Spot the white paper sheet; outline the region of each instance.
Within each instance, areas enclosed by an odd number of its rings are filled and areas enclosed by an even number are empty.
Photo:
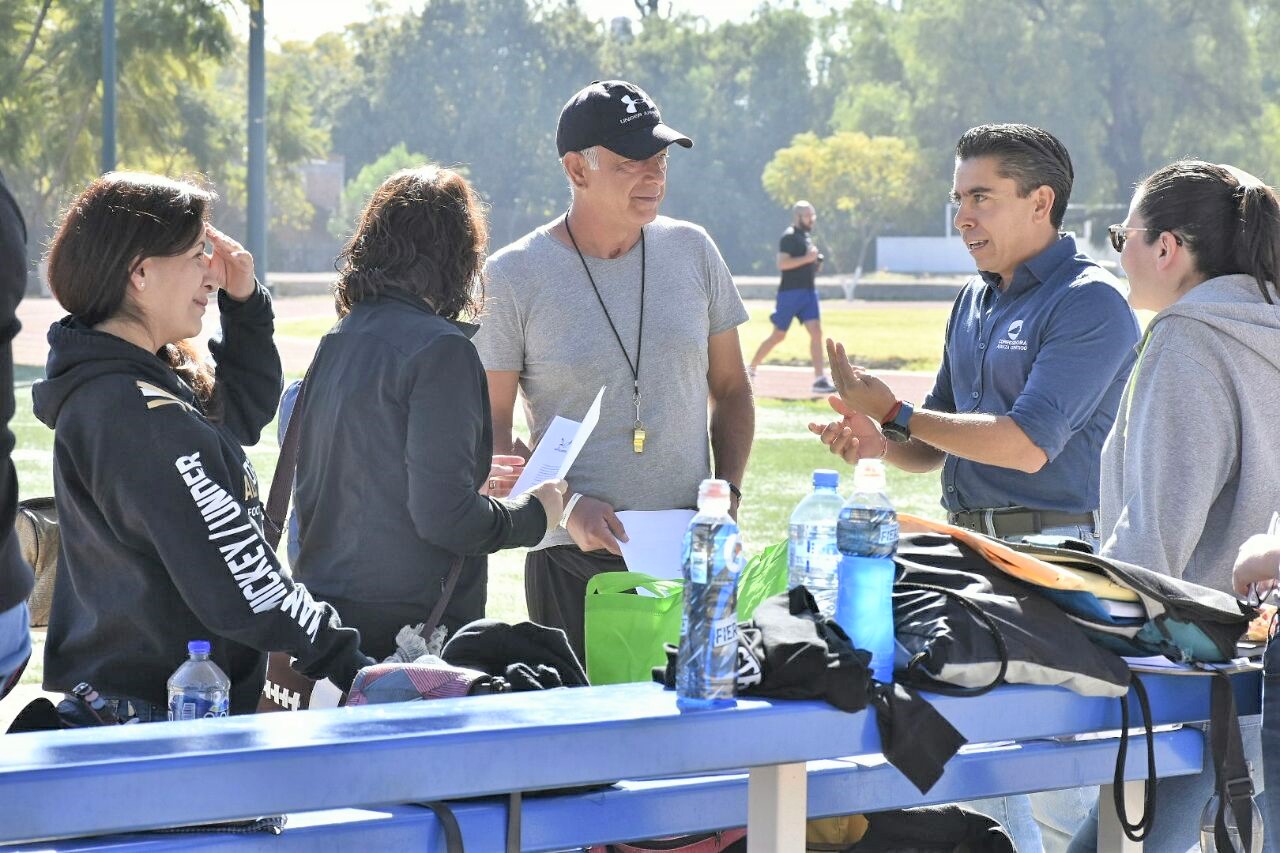
[[[510,496],[514,498],[536,485],[547,480],[565,478],[598,421],[601,403],[605,387],[601,387],[581,423],[559,416],[555,417],[541,438],[513,487]]]
[[[696,513],[692,510],[666,510],[662,511],[621,511],[616,514],[626,531],[629,541],[619,542],[625,563],[630,571],[643,573],[660,578],[679,579],[682,575],[682,550],[683,538],[690,521]]]
[[[1229,672],[1240,671],[1259,667],[1261,663],[1245,658],[1238,658],[1225,662],[1197,664],[1196,666],[1174,662],[1163,656],[1141,657],[1124,656],[1123,660],[1129,665],[1130,669],[1140,672],[1158,672],[1172,674],[1200,675],[1206,670]]]

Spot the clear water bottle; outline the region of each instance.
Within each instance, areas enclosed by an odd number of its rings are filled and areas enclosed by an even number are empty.
[[[1230,808],[1225,809],[1224,816],[1225,826],[1232,849],[1238,853],[1262,853],[1264,837],[1263,817],[1255,801],[1251,798],[1250,805],[1252,811],[1251,830],[1251,845],[1246,849],[1240,836],[1234,814]],[[1219,798],[1216,794],[1208,800],[1201,817],[1200,848],[1203,851],[1216,851],[1215,826]]]
[[[837,592],[837,573],[839,558],[836,539],[836,525],[844,502],[836,491],[840,476],[835,470],[819,469],[813,472],[813,491],[797,505],[791,516],[789,525],[788,588],[803,584],[813,596],[822,615],[831,619],[835,616]]]
[[[211,645],[207,640],[193,640],[187,643],[189,659],[176,670],[167,682],[168,696],[168,720],[186,720],[228,716],[230,680],[222,670],[209,659]]]
[[[691,521],[683,542],[684,605],[676,677],[677,706],[685,711],[734,705],[738,648],[736,606],[736,583],[744,563],[738,527],[729,514],[730,492],[728,482],[709,478],[701,483],[698,498],[698,512]]]
[[[896,552],[899,530],[896,513],[885,493],[887,489],[885,470],[882,462],[875,459],[863,459],[858,462],[854,476],[854,492],[841,510],[837,524],[837,547],[840,552],[836,620],[850,637],[855,647],[869,651],[872,655],[871,667],[875,678],[884,683],[892,682],[895,644],[892,605],[892,592],[896,566],[891,556]]]

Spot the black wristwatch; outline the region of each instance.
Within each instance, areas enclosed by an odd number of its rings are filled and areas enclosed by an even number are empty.
[[[898,401],[890,412],[888,417],[881,425],[882,434],[887,438],[898,443],[904,443],[910,440],[911,434],[909,423],[914,411],[912,404],[904,401]]]

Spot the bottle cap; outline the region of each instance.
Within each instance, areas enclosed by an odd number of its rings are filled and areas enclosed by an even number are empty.
[[[879,459],[866,458],[858,460],[854,475],[854,491],[859,492],[881,493],[886,491],[887,485],[886,471],[883,464]]]
[[[204,655],[208,655],[211,649],[211,645],[209,641],[205,640],[190,640],[187,645],[188,653],[193,655],[197,654]]]
[[[728,481],[718,479],[705,479],[700,484],[698,497],[699,501],[706,499],[721,499],[728,501],[732,498]]]
[[[829,469],[814,469],[812,477],[813,487],[836,488],[839,483],[839,472]]]

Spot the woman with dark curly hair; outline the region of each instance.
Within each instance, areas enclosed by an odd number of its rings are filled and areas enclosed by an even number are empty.
[[[492,436],[486,375],[470,339],[476,327],[457,319],[476,314],[488,231],[478,198],[461,174],[427,165],[393,174],[374,193],[341,257],[335,294],[339,320],[320,342],[304,391],[295,495],[301,545],[296,570],[318,594],[333,602],[348,623],[360,628],[366,650],[378,658],[394,652],[399,628],[424,622],[440,598],[455,554],[466,558],[442,620],[448,634],[485,614],[488,554],[501,549],[536,544],[560,520],[565,482],[545,481],[512,501],[481,493],[491,468]]]
[[[206,222],[213,195],[189,183],[141,173],[110,173],[96,180],[71,203],[48,252],[49,287],[69,315],[50,327],[47,378],[33,386],[35,415],[54,430],[54,484],[61,534],[61,551],[45,652],[44,689],[67,692],[86,681],[107,698],[120,718],[166,719],[166,678],[184,661],[188,640],[210,640],[212,658],[231,678],[230,713],[252,712],[262,691],[267,651],[288,651],[306,675],[331,679],[344,690],[369,659],[360,653],[358,633],[342,626],[332,608],[292,581],[263,537],[258,481],[242,446],[257,443],[261,429],[271,420],[281,381],[281,363],[274,344],[271,298],[255,280],[251,254]],[[222,338],[210,343],[217,370],[201,362],[188,340],[199,335],[210,302],[217,300]]]

